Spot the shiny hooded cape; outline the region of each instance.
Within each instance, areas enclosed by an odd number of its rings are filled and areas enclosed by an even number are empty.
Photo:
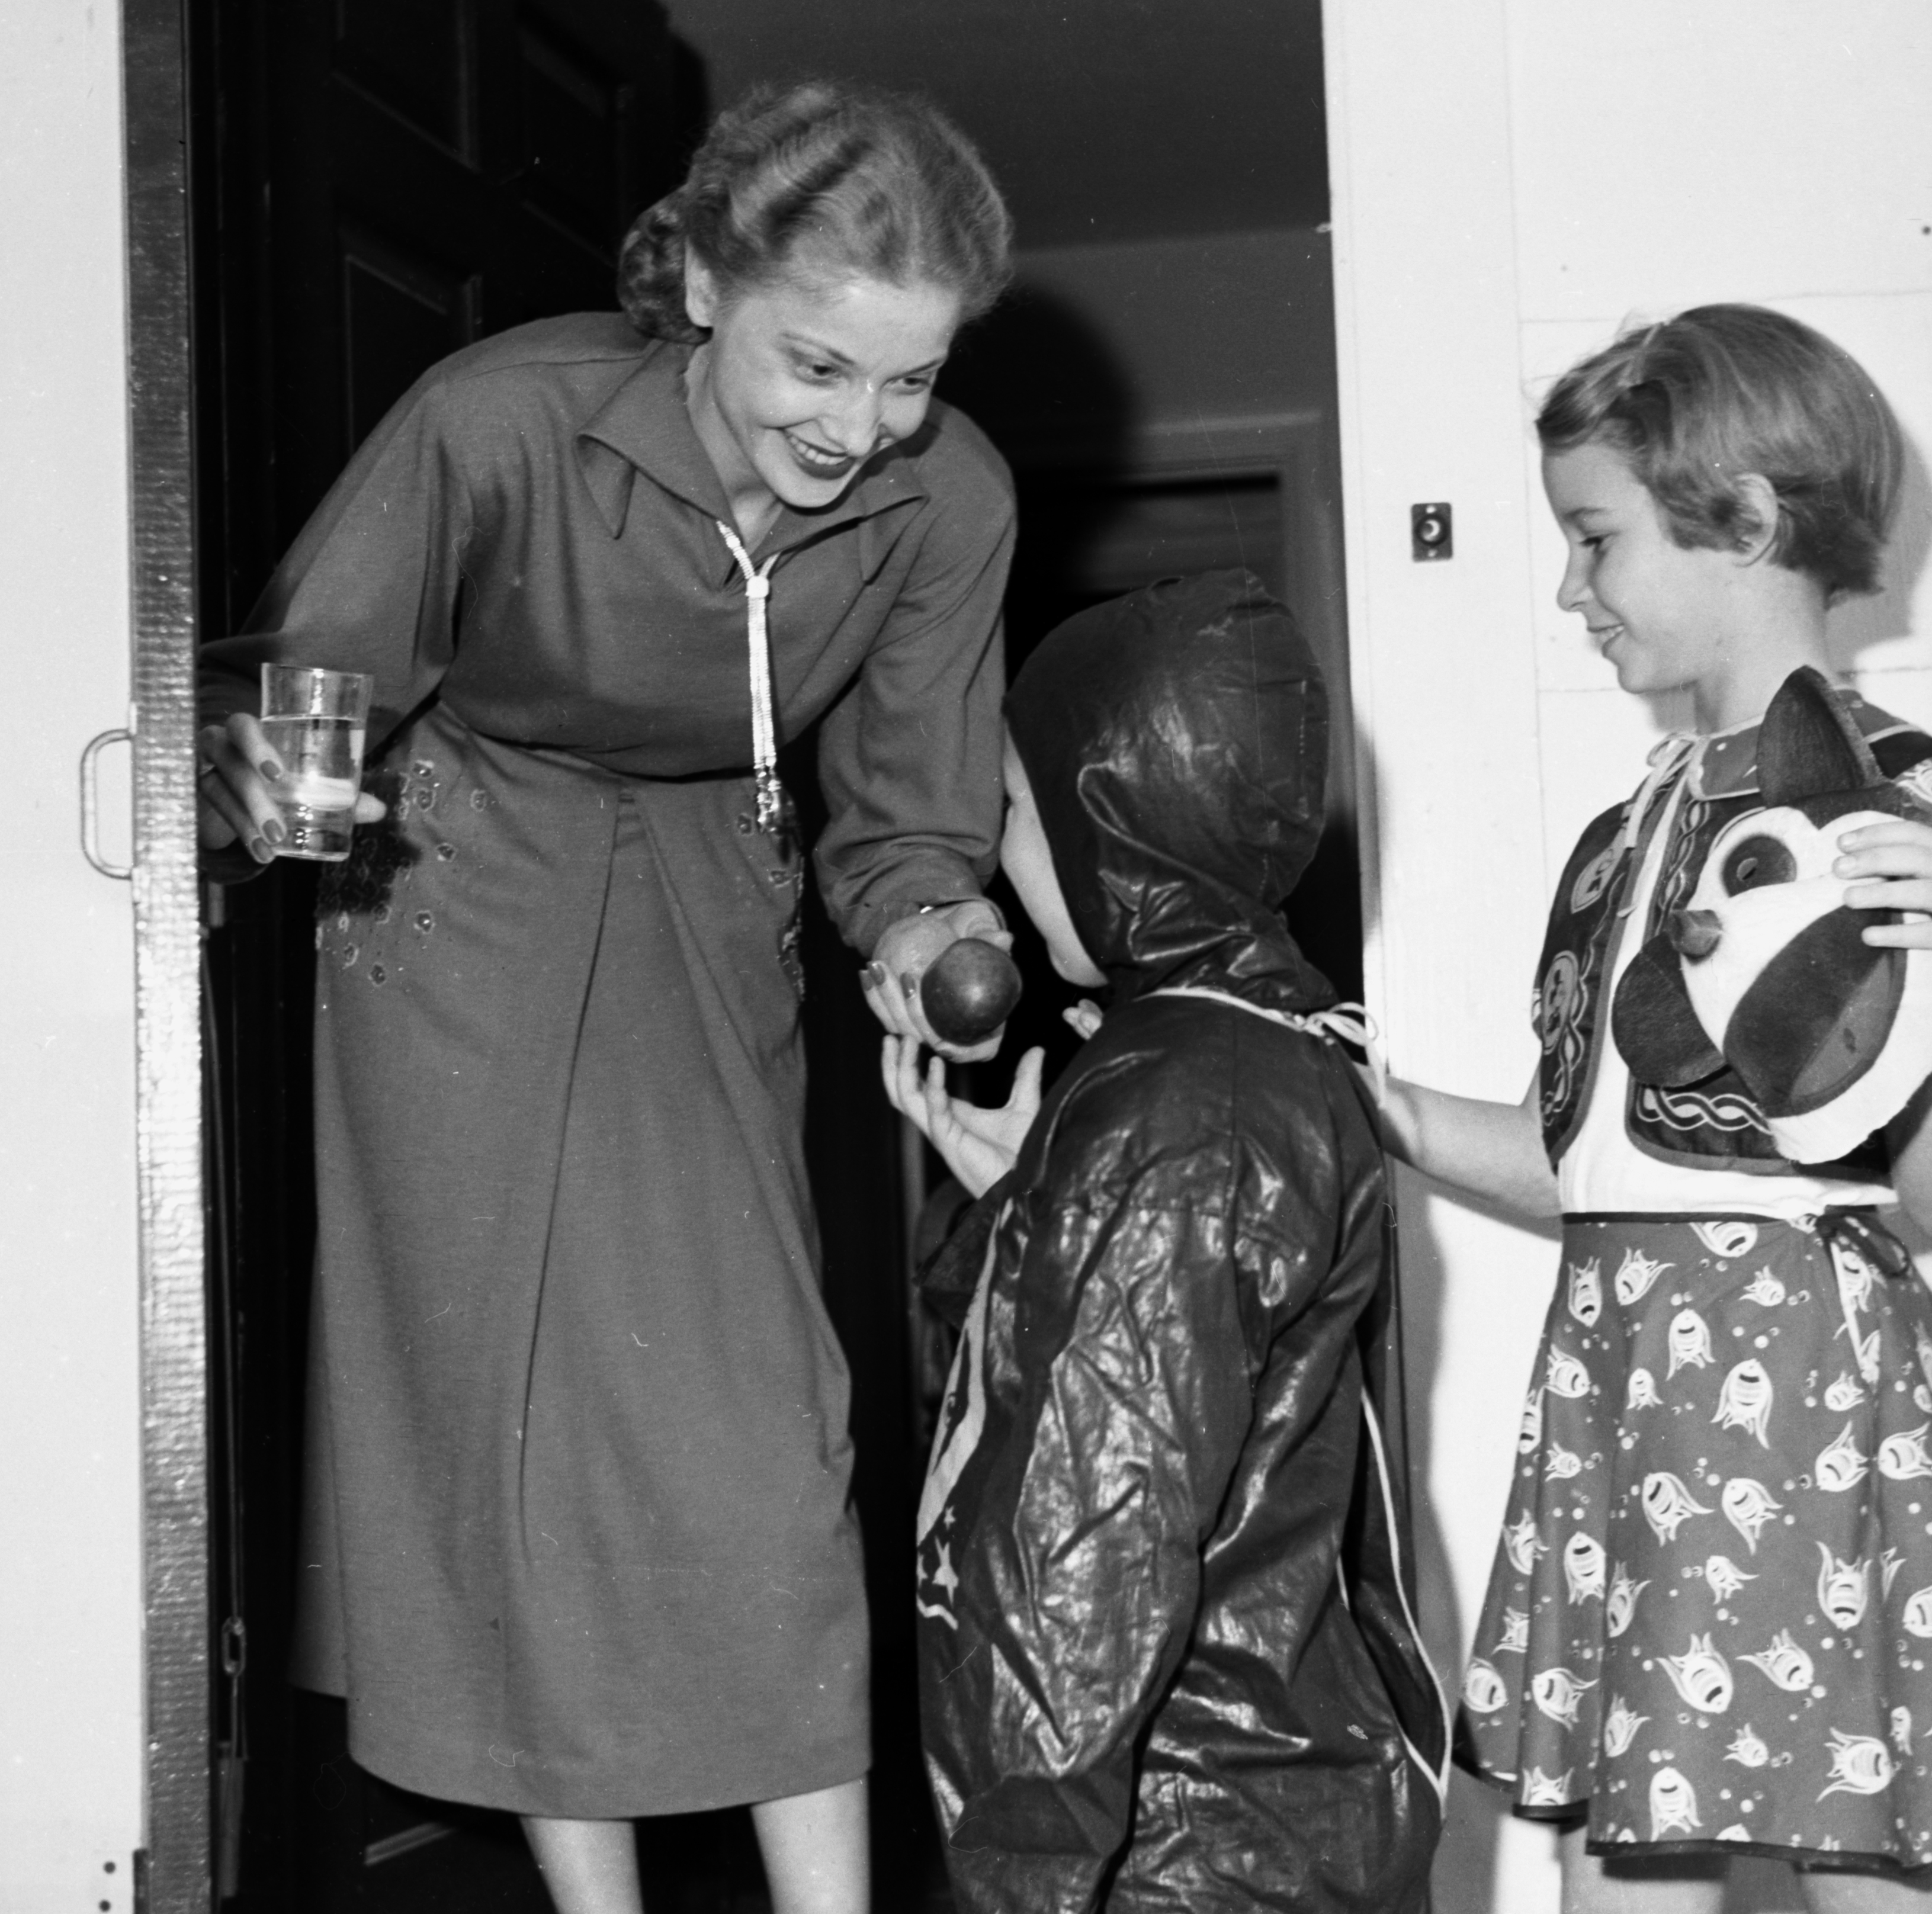
[[[1019,674],[1006,708],[1076,927],[1113,984],[1110,1015],[1047,1099],[1012,1173],[970,1211],[935,1264],[932,1286],[970,1300],[920,1510],[918,1592],[924,1730],[957,1906],[966,1914],[1014,1910],[1402,1910],[1422,1907],[1444,1773],[1445,1716],[1411,1620],[1399,1455],[1370,1400],[1396,1398],[1391,1263],[1382,1160],[1349,1065],[1332,1043],[1274,1019],[1327,1004],[1334,993],[1297,950],[1277,914],[1319,835],[1327,716],[1320,674],[1288,614],[1243,572],[1160,584],[1061,626]]]

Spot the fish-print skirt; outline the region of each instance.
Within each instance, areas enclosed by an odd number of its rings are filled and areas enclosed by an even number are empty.
[[[1463,1691],[1458,1753],[1464,1766],[1512,1794],[1519,1813],[1586,1822],[1592,1850],[1756,1852],[1788,1859],[1918,1868],[1932,1862],[1932,1299],[1898,1244],[1864,1213],[1829,1214],[1816,1228],[1766,1219],[1597,1215],[1566,1218],[1562,1268],[1523,1414],[1514,1489]]]

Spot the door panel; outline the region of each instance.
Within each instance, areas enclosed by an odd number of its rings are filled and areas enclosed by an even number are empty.
[[[470,9],[460,0],[336,0],[332,64],[336,76],[364,90],[423,137],[461,157],[470,152]]]
[[[192,1732],[205,1710],[191,1660],[170,1693],[147,1689],[143,1618],[156,1574],[178,1570],[157,1631],[165,1648],[194,1652],[177,1624],[194,1621],[200,1460],[190,1441],[166,1453],[182,1543],[158,1564],[143,1560],[144,1396],[158,1366],[196,1408],[192,1338],[177,1337],[142,1361],[143,1275],[186,1274],[158,1294],[192,1323],[196,1244],[185,1227],[142,1244],[139,1192],[158,1153],[136,1114],[166,1118],[176,1082],[136,1076],[136,1038],[193,1035],[173,979],[150,970],[137,1016],[134,889],[89,868],[76,831],[75,769],[92,735],[129,722],[130,698],[150,688],[130,674],[130,608],[165,614],[164,493],[130,487],[129,282],[170,289],[178,250],[130,262],[123,247],[123,164],[148,116],[123,128],[118,10],[84,17],[64,0],[11,0],[0,12],[0,250],[10,293],[0,301],[0,573],[8,581],[0,651],[9,693],[0,790],[8,828],[0,851],[7,932],[0,952],[0,1514],[8,1538],[0,1585],[0,1726],[10,1753],[0,1793],[0,1909],[130,1909],[150,1786],[149,1737],[194,1779]],[[124,744],[104,754],[100,785],[102,849],[124,865],[134,810]],[[166,1889],[179,1895],[193,1886],[191,1845],[163,1824]],[[152,935],[154,902],[191,904],[166,871],[143,880],[142,932]],[[151,326],[139,340],[140,366],[169,396],[167,340]],[[159,165],[146,176],[162,220],[136,216],[136,231],[164,242],[168,178]],[[192,1154],[183,1165],[182,1226],[194,1215]],[[174,1060],[164,1040],[142,1058],[149,1066]]]
[[[343,310],[346,411],[349,440],[358,444],[425,368],[476,337],[481,290],[478,274],[459,275],[422,253],[389,244],[358,225],[344,225],[338,230]]]
[[[517,40],[524,139],[524,193],[527,203],[593,248],[607,247],[614,226],[620,228],[633,212],[627,161],[637,113],[635,88],[604,62],[570,44],[562,32],[532,10],[520,22]]]

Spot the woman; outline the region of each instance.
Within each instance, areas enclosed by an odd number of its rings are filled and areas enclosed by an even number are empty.
[[[814,84],[751,98],[716,124],[681,189],[639,219],[620,269],[624,313],[542,321],[459,352],[419,381],[358,454],[272,581],[245,634],[208,649],[202,842],[273,856],[276,764],[250,711],[263,661],[343,667],[375,676],[374,774],[387,813],[322,890],[316,1057],[319,1250],[298,1679],[349,1698],[352,1753],[374,1773],[418,1792],[518,1811],[565,1914],[640,1907],[628,1817],[750,1802],[779,1910],[854,1910],[866,1902],[866,1633],[842,1357],[820,1300],[805,1168],[794,935],[802,873],[770,752],[815,719],[829,820],[814,854],[827,909],[871,966],[867,994],[887,1028],[932,1039],[903,983],[957,934],[1004,933],[980,892],[998,826],[998,611],[1013,532],[1010,484],[996,454],[931,388],[958,326],[994,300],[1008,274],[1009,219],[977,155],[938,115],[916,102]]]

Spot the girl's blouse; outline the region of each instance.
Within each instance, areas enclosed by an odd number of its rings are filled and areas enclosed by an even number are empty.
[[[1559,1198],[1564,1214],[1616,1212],[1767,1215],[1790,1221],[1833,1207],[1892,1204],[1896,1196],[1884,1184],[1817,1177],[1801,1170],[1774,1178],[1723,1167],[1694,1168],[1663,1161],[1636,1148],[1625,1124],[1630,1072],[1609,1030],[1607,1016],[1599,1021],[1594,1076],[1582,1124],[1557,1164]],[[1645,850],[1626,904],[1602,1001],[1610,1004],[1624,969],[1640,948],[1652,902],[1686,796],[1700,791],[1705,756],[1719,740],[1737,740],[1734,732],[1698,737]]]
[[[733,523],[723,488],[688,420],[683,389],[691,348],[641,338],[619,315],[582,314],[528,325],[460,352],[425,374],[360,450],[282,563],[242,634],[204,650],[204,715],[256,708],[260,664],[278,661],[364,671],[375,677],[372,747],[431,699],[490,739],[571,754],[627,777],[677,778],[744,770],[753,760],[744,581],[719,525]],[[886,924],[924,904],[976,896],[993,863],[1000,812],[1000,603],[1014,537],[1012,484],[1000,458],[965,417],[936,400],[921,431],[868,466],[836,506],[817,513],[782,509],[753,558],[775,558],[767,610],[780,741],[819,720],[819,771],[829,814],[815,854],[826,906],[848,941],[867,951]]]

